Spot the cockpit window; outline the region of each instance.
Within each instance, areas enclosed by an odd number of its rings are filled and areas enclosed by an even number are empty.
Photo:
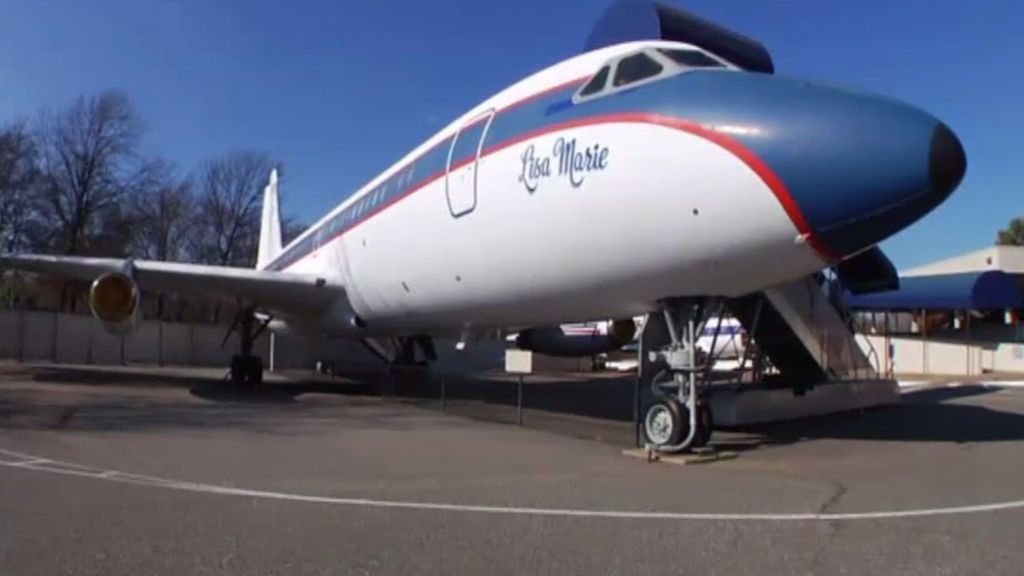
[[[615,76],[613,82],[613,86],[617,87],[632,83],[655,76],[662,72],[664,67],[645,53],[641,52],[624,58],[620,60],[616,68]]]
[[[600,97],[620,91],[631,90],[634,84],[651,82],[695,69],[715,68],[725,70],[731,69],[730,65],[700,50],[692,48],[649,47],[639,51],[616,57],[605,63],[579,90],[572,98],[575,103]]]
[[[606,65],[600,69],[582,89],[579,94],[582,98],[598,92],[604,88],[609,74],[609,66]]]
[[[699,51],[682,49],[663,49],[658,51],[678,64],[689,67],[696,68],[716,67],[720,68],[725,66],[722,63]]]

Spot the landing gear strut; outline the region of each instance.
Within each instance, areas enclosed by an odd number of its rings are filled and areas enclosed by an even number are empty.
[[[694,299],[665,301],[659,313],[649,314],[640,337],[640,379],[649,381],[652,398],[643,412],[642,429],[647,448],[659,452],[677,452],[707,445],[714,427],[712,411],[705,394],[713,361],[712,357],[697,350],[697,339],[707,321],[707,301]]]
[[[263,381],[263,362],[260,356],[253,354],[254,345],[255,341],[267,326],[267,322],[258,322],[252,309],[245,309],[240,311],[234,326],[238,331],[240,346],[240,353],[232,356],[230,368],[230,378],[234,384],[247,387],[259,387]],[[225,343],[230,335],[230,330],[225,338]]]

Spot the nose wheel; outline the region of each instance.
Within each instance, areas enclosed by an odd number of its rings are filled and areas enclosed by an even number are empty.
[[[648,407],[644,420],[644,432],[646,442],[656,447],[670,446],[678,444],[685,435],[683,429],[689,427],[689,416],[683,417],[682,411],[687,409],[675,400],[661,400]]]
[[[659,451],[678,445],[689,436],[690,423],[689,410],[685,405],[674,398],[667,398],[656,401],[648,407],[644,416],[643,425],[644,439],[647,444]],[[696,448],[706,446],[710,440],[714,426],[711,408],[707,403],[700,403],[697,407],[696,430],[689,447]]]

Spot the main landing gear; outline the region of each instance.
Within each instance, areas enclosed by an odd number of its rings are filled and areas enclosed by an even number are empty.
[[[254,388],[261,386],[263,382],[263,361],[261,357],[253,353],[254,343],[266,328],[268,321],[258,321],[252,309],[243,309],[239,313],[234,325],[225,337],[224,344],[229,338],[232,330],[237,329],[239,337],[240,353],[232,356],[230,367],[230,378],[233,383],[239,386]]]
[[[704,299],[682,299],[664,302],[661,311],[648,315],[640,337],[640,379],[650,383],[650,398],[644,407],[641,427],[647,448],[659,452],[677,452],[704,446],[710,439],[714,425],[712,411],[705,395],[714,358],[697,349],[697,340],[707,322],[708,301]],[[712,342],[711,351],[716,350]]]

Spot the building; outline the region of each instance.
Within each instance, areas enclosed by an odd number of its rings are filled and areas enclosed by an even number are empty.
[[[995,372],[1024,373],[1024,333],[1019,321],[1021,308],[1024,304],[1024,246],[993,246],[909,269],[900,273],[900,289],[857,296],[847,295],[847,304],[855,313],[860,331],[867,337],[866,345],[871,347],[888,369],[897,374],[950,375],[977,375]]]

